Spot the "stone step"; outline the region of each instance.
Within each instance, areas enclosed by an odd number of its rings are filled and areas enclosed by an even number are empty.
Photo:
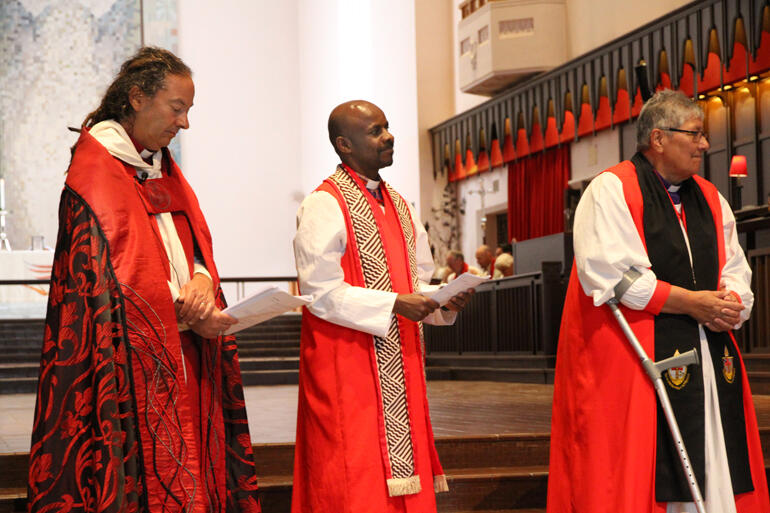
[[[426,366],[431,367],[473,367],[522,368],[554,368],[555,364],[555,356],[523,354],[522,355],[500,354],[450,354],[432,353],[427,356],[426,361]]]
[[[267,342],[283,340],[290,340],[299,344],[299,340],[300,338],[299,333],[258,333],[260,334],[243,337],[240,334],[235,337],[239,344],[255,342]]]
[[[38,376],[33,377],[24,377],[0,378],[0,395],[14,394],[33,393],[37,393]]]
[[[40,364],[39,363],[4,363],[0,364],[0,378],[37,377],[39,373]]]
[[[41,350],[36,350],[38,351],[30,352],[18,353],[4,354],[2,358],[4,363],[25,363],[30,364],[35,363],[39,363],[41,355]],[[2,351],[1,347],[0,351]]]
[[[554,379],[554,369],[538,368],[507,368],[485,367],[426,367],[426,375],[428,380],[484,381],[510,382],[523,383],[553,384]]]
[[[240,352],[242,349],[271,348],[279,348],[286,347],[299,349],[300,343],[299,338],[295,339],[288,339],[248,340],[244,341],[240,340],[236,341]]]
[[[301,327],[298,323],[297,325],[273,326],[265,326],[259,325],[240,331],[235,335],[238,337],[252,337],[265,336],[273,334],[284,334],[282,333],[299,335],[301,331]]]
[[[298,384],[299,372],[298,368],[296,369],[260,370],[242,371],[243,386],[292,385]]]
[[[295,347],[262,348],[261,347],[253,348],[248,347],[238,349],[239,358],[250,358],[285,357],[299,357],[299,346]]]
[[[299,357],[273,357],[269,358],[239,358],[239,360],[241,371],[270,370],[281,370],[283,369],[298,370],[299,366]]]

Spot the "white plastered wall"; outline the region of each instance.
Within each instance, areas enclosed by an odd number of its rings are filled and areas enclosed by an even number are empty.
[[[409,0],[393,0],[386,3],[372,0],[224,0],[214,3],[198,0],[179,1],[179,53],[193,70],[196,87],[195,105],[190,114],[191,129],[182,137],[182,158],[185,173],[196,192],[213,234],[216,262],[222,276],[266,276],[295,274],[292,244],[295,231],[295,213],[302,199],[332,172],[338,161],[327,138],[327,121],[331,108],[344,101],[363,97],[379,105],[387,115],[396,138],[394,165],[382,173],[419,210],[420,197],[414,4]]]

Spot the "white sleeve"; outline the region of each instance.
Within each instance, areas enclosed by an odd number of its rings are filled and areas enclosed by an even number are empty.
[[[382,337],[387,335],[396,293],[351,286],[344,281],[344,272],[341,266],[341,260],[346,248],[346,229],[344,217],[335,198],[326,192],[318,191],[308,196],[301,205],[297,214],[297,231],[294,241],[294,248],[300,291],[313,296],[314,302],[308,307],[312,313],[327,321]]]
[[[721,272],[720,287],[734,292],[740,297],[742,302],[746,307],[741,313],[741,322],[734,327],[737,329],[749,318],[753,304],[754,296],[750,288],[752,272],[748,264],[742,248],[738,241],[736,223],[731,207],[720,193],[720,198],[725,246],[725,264]]]
[[[585,293],[593,298],[594,305],[598,307],[614,296],[614,288],[629,269],[633,267],[642,274],[632,285],[621,299],[622,303],[632,309],[641,310],[647,306],[657,286],[657,280],[650,268],[651,264],[624,197],[622,183],[618,177],[611,173],[601,173],[589,185],[579,203],[576,211],[573,231],[574,249],[578,278]]]
[[[430,281],[433,275],[434,269],[434,263],[430,249],[430,244],[428,239],[428,235],[424,227],[420,222],[410,204],[409,209],[415,231],[416,247],[416,262],[419,279],[419,290],[424,292],[436,290],[440,286],[436,285],[430,285]],[[443,310],[439,308],[425,318],[422,322],[433,325],[450,325],[454,323],[458,312]]]

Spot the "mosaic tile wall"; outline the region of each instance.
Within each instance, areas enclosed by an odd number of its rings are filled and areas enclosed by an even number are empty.
[[[78,136],[66,129],[79,126],[87,114],[97,106],[102,95],[123,61],[140,47],[142,40],[141,11],[145,13],[146,24],[149,28],[147,43],[176,49],[176,0],[144,0],[143,10],[139,0],[0,0],[0,176],[6,179],[6,207],[11,212],[7,220],[9,238],[13,249],[28,249],[32,235],[43,235],[47,246],[54,246],[58,227],[58,203],[70,155],[69,149]]]

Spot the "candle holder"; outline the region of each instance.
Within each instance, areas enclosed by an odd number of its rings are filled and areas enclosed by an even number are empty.
[[[5,203],[5,179],[0,177],[0,251],[11,251],[11,247],[6,232],[6,216],[10,213],[6,210]]]

